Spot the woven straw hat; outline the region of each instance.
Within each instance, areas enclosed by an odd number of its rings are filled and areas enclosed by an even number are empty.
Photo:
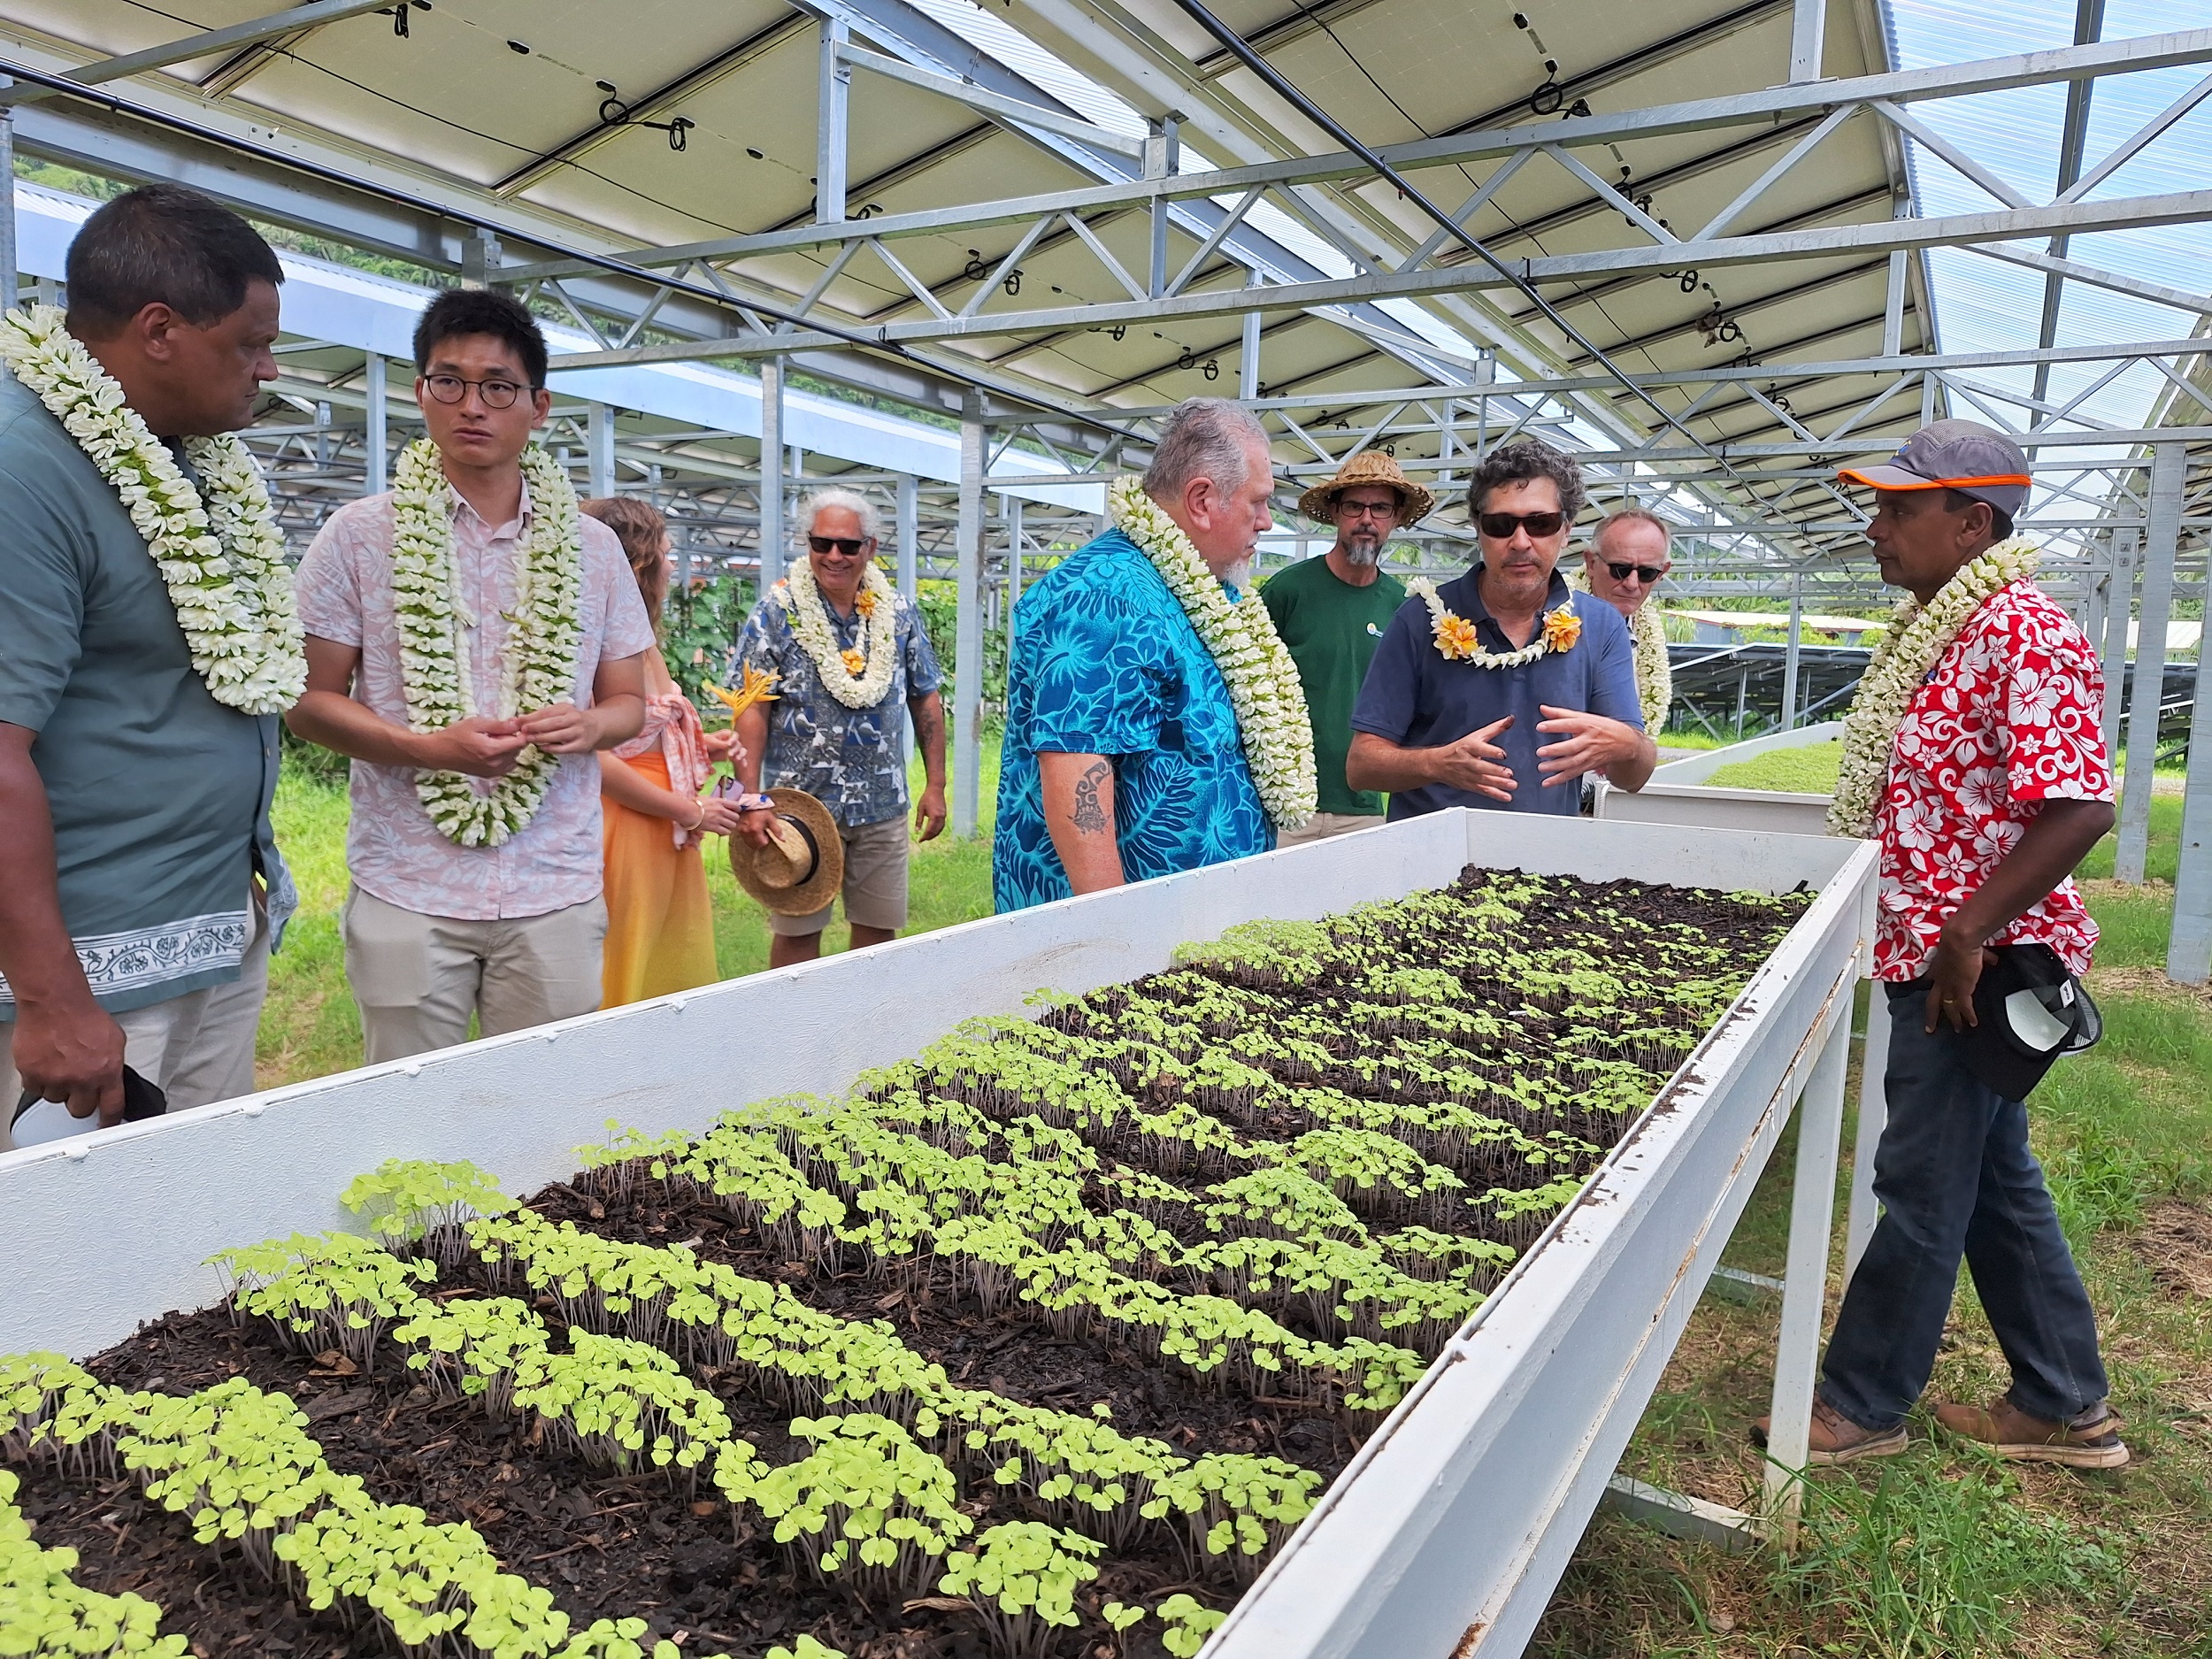
[[[776,787],[766,792],[775,805],[768,846],[757,847],[739,833],[728,837],[729,856],[734,877],[744,890],[772,911],[790,915],[810,915],[829,904],[842,887],[845,853],[838,823],[825,805],[812,795],[794,788]]]
[[[1403,504],[1402,526],[1410,526],[1426,516],[1435,504],[1431,492],[1408,480],[1394,458],[1377,450],[1363,450],[1343,464],[1336,476],[1305,491],[1298,503],[1302,514],[1318,524],[1333,525],[1334,496],[1348,488],[1369,485],[1387,485],[1397,491]]]

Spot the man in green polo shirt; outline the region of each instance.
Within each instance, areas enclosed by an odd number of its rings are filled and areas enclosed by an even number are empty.
[[[0,349],[0,1149],[23,1091],[65,1105],[85,1130],[121,1121],[125,1064],[186,1107],[251,1092],[256,1029],[271,946],[295,902],[268,816],[279,765],[276,710],[296,696],[306,668],[280,541],[261,532],[266,496],[252,465],[219,436],[250,423],[262,384],[274,379],[281,266],[248,224],[199,193],[159,184],[128,192],[89,216],[67,254],[69,311],[11,313]],[[149,475],[172,511],[135,524],[118,477],[137,495]],[[212,528],[195,537],[191,513],[212,508]]]
[[[1348,459],[1333,478],[1305,492],[1299,507],[1308,518],[1335,528],[1336,541],[1325,555],[1292,565],[1266,580],[1261,596],[1301,675],[1313,731],[1318,809],[1303,826],[1278,833],[1279,847],[1316,841],[1380,824],[1386,805],[1381,793],[1350,788],[1344,765],[1351,740],[1350,715],[1376,649],[1407,593],[1402,584],[1379,568],[1389,535],[1425,515],[1433,504],[1429,492],[1407,480],[1393,457],[1366,450]]]

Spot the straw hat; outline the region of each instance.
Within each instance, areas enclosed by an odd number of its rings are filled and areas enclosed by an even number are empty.
[[[1394,458],[1379,451],[1363,450],[1344,463],[1334,478],[1310,488],[1300,497],[1300,512],[1317,524],[1333,524],[1334,497],[1348,488],[1371,485],[1387,485],[1398,492],[1402,506],[1402,525],[1410,525],[1425,517],[1435,504],[1431,492],[1408,480]]]
[[[775,806],[767,847],[757,847],[743,836],[733,833],[727,841],[733,875],[744,890],[772,911],[789,915],[809,915],[830,904],[842,886],[845,851],[838,823],[823,803],[810,794],[795,788],[777,787],[766,791]]]

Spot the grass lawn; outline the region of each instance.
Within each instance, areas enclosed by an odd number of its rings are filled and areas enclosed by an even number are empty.
[[[1780,749],[1718,768],[1702,781],[1711,787],[1827,795],[1833,793],[1839,770],[1842,745],[1839,740],[1830,740],[1798,748]]]
[[[348,808],[344,788],[291,769],[280,780],[275,810],[277,834],[300,889],[302,904],[272,965],[270,989],[257,1035],[257,1082],[265,1088],[351,1068],[363,1063],[358,1016],[345,979],[338,915],[347,889],[344,848]],[[979,771],[979,834],[969,841],[955,841],[949,833],[915,849],[910,874],[910,932],[924,932],[991,914],[990,838],[998,781],[998,743],[991,737],[985,742]],[[718,969],[726,979],[758,972],[767,965],[769,937],[764,911],[737,887],[720,841],[709,841],[706,864],[714,910]],[[847,949],[849,933],[841,918],[826,931],[826,950]],[[917,762],[910,780],[918,793],[921,774]]]

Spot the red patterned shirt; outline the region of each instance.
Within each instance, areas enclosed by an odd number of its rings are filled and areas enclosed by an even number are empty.
[[[2014,846],[2045,800],[2113,800],[2113,778],[2101,729],[2102,674],[2093,649],[2076,623],[2034,586],[2019,580],[1995,594],[1970,618],[1912,699],[1898,734],[1875,832],[1881,851],[1875,977],[1905,982],[1921,976],[1946,920],[1969,899]],[[2098,932],[2070,876],[1990,941],[2047,943],[2077,973],[2087,970]]]

